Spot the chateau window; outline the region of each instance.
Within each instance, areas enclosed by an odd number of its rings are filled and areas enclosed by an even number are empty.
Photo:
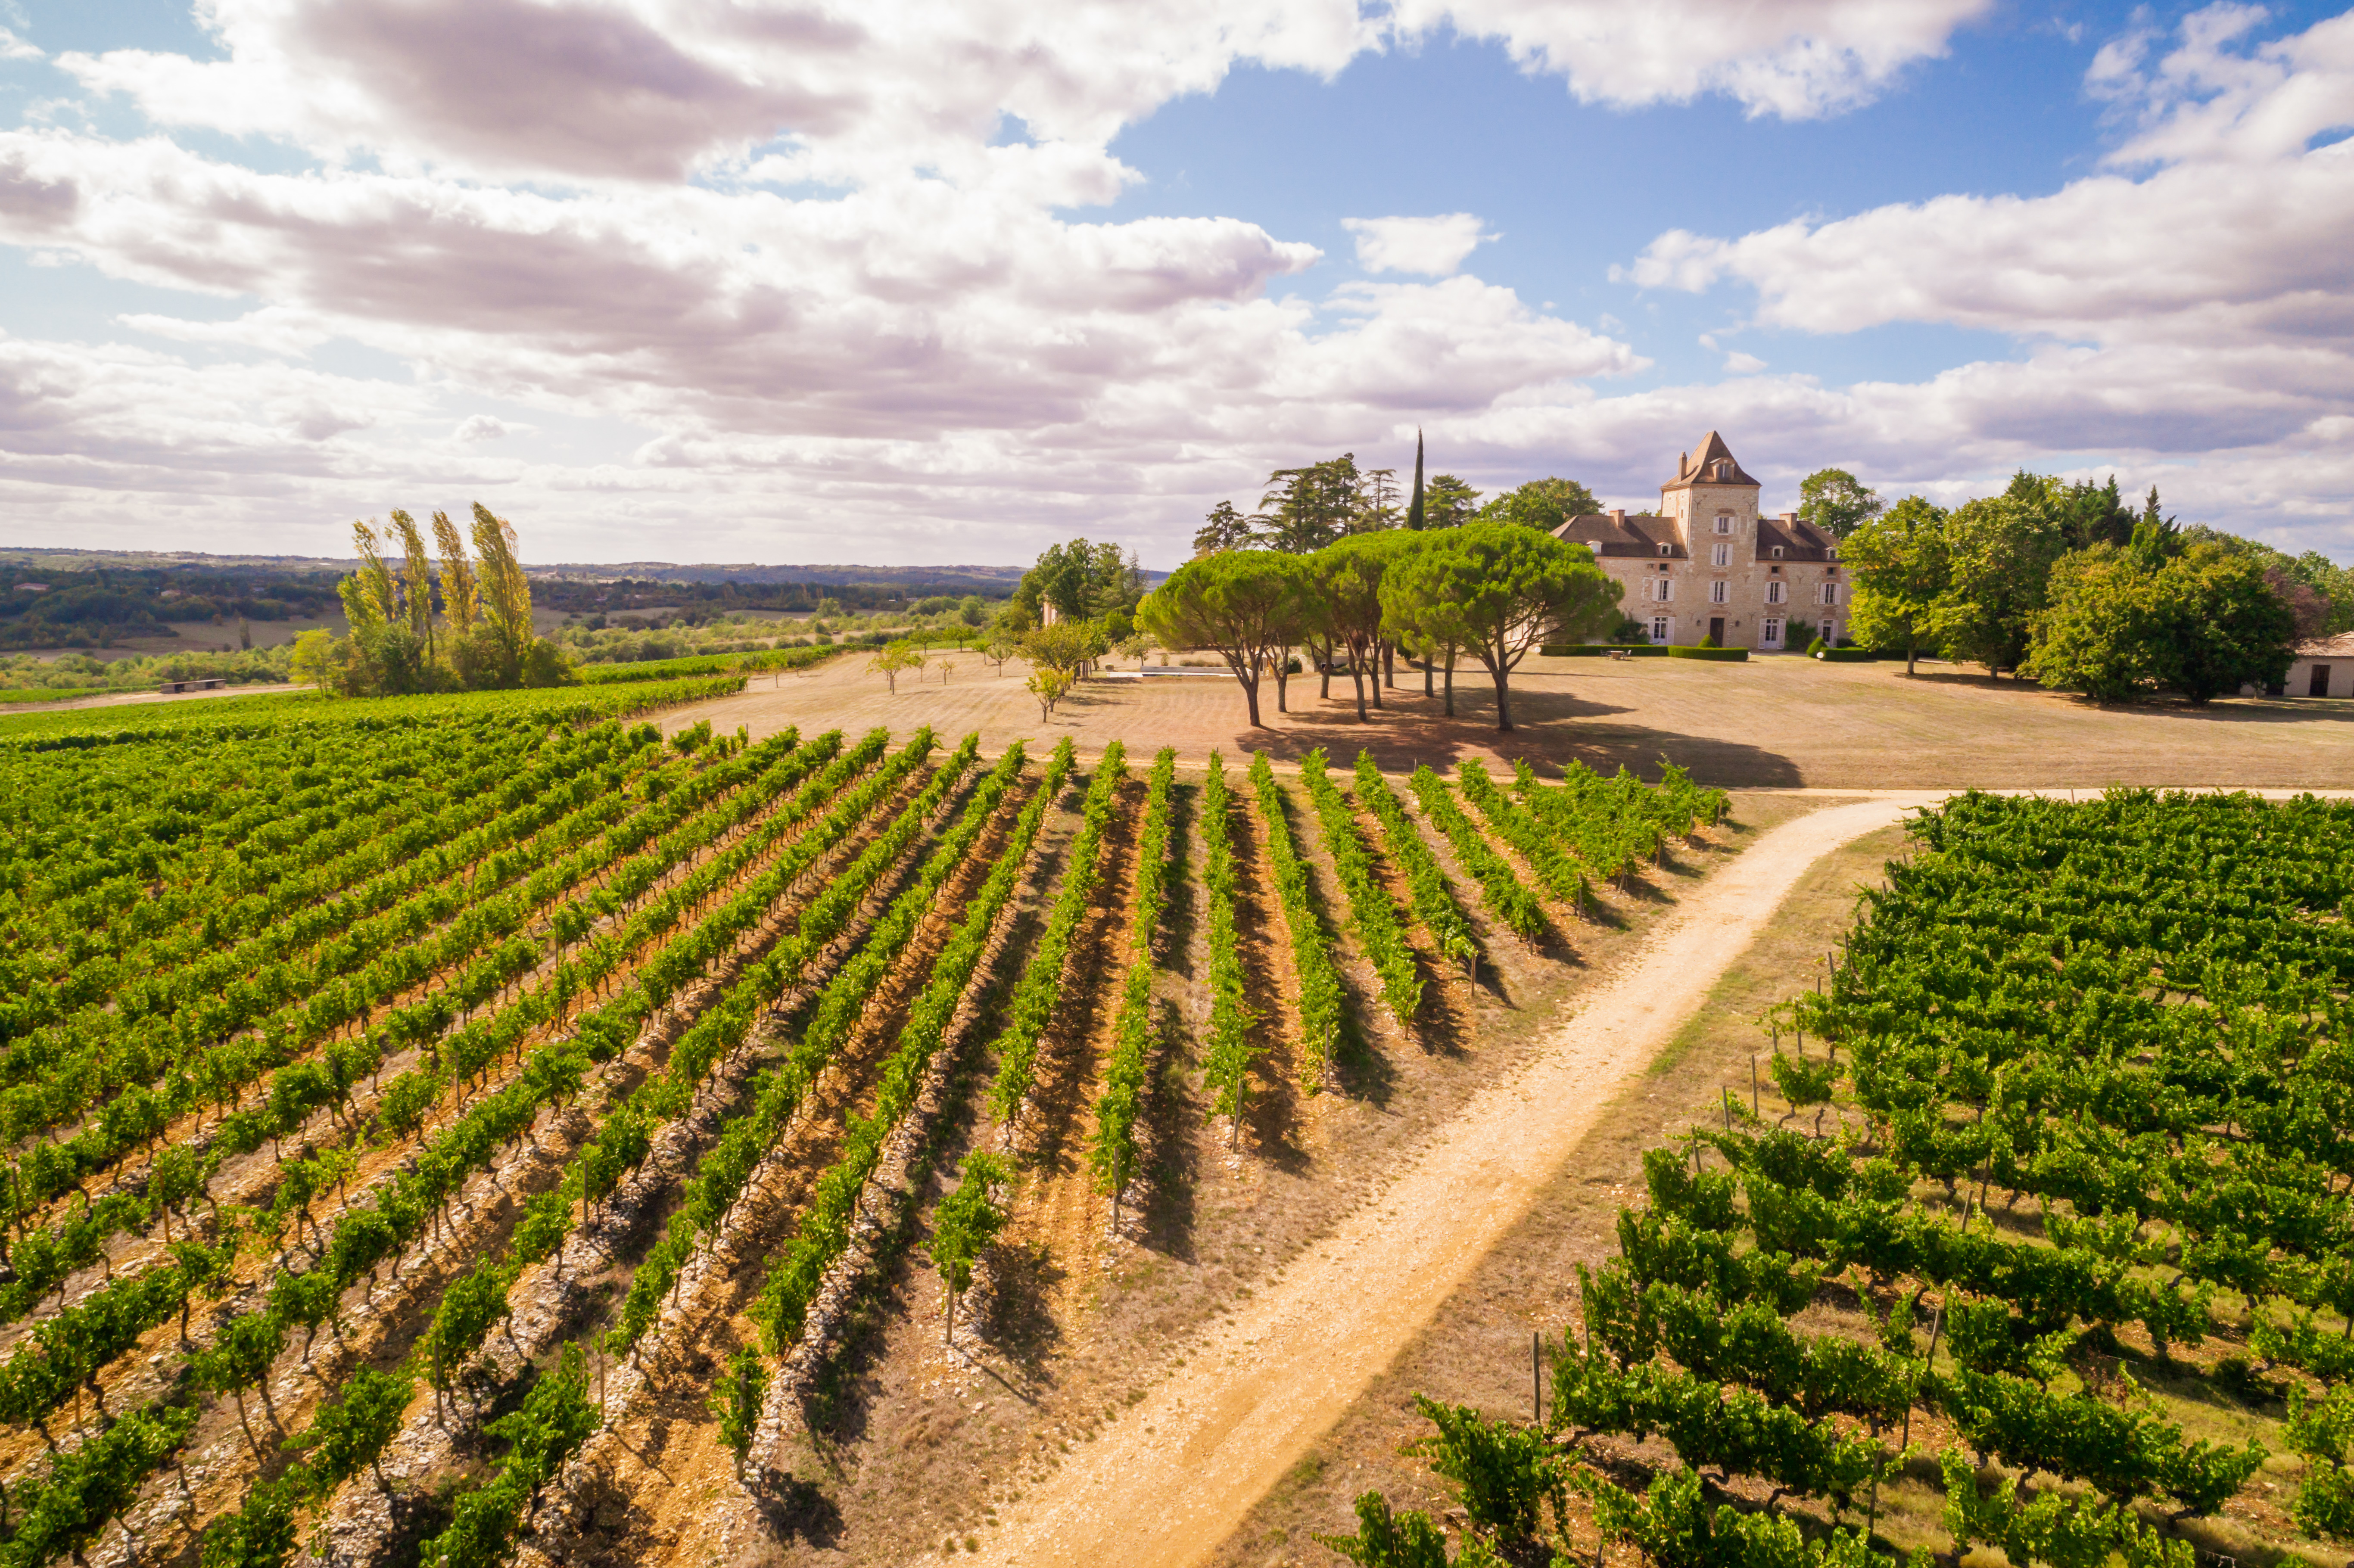
[[[1712,566],[1722,568],[1729,566],[1730,545],[1719,543],[1712,547]]]
[[[1655,598],[1658,602],[1669,602],[1671,599],[1672,578],[1667,577],[1654,578],[1656,592]]]
[[[1733,517],[1728,514],[1719,514],[1715,520],[1715,533],[1721,535],[1729,535],[1732,532]]]
[[[1729,584],[1723,580],[1717,580],[1711,583],[1710,601],[1714,604],[1723,604],[1729,601]]]
[[[1834,582],[1827,581],[1821,585],[1820,602],[1826,606],[1836,605],[1838,601],[1838,585]]]
[[[1826,559],[1836,560],[1838,556],[1838,549],[1836,546],[1827,547]]]
[[[1670,622],[1666,617],[1654,617],[1650,623],[1650,641],[1655,643],[1666,643],[1670,638]]]
[[[1784,603],[1786,584],[1781,580],[1768,581],[1766,591],[1766,601],[1770,604]]]
[[[1782,641],[1782,622],[1776,619],[1766,619],[1762,623],[1761,642],[1767,647],[1778,647]]]
[[[1771,552],[1773,558],[1777,559],[1784,557],[1785,551],[1783,546],[1777,546],[1773,547]]]
[[[1662,543],[1658,546],[1658,552],[1660,556],[1669,556],[1671,552],[1671,545]]]

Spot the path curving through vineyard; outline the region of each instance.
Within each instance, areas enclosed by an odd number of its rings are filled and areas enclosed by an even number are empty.
[[[1118,1563],[1124,1568],[1176,1568],[1205,1560],[1433,1317],[1481,1258],[1519,1223],[1614,1097],[1668,1044],[1808,869],[1822,855],[1943,796],[1921,791],[1829,807],[1771,829],[1681,904],[1631,957],[1557,1024],[1553,1040],[1521,1069],[1485,1090],[1406,1158],[1389,1182],[1256,1294],[1179,1350],[1183,1363],[1046,1480],[1000,1511],[1000,1525],[982,1537],[981,1561],[1023,1568]]]

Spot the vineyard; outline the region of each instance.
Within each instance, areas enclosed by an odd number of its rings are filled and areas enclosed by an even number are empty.
[[[995,1298],[1006,1226],[1061,1204],[1108,1234],[1140,1224],[1176,1108],[1172,1069],[1200,1072],[1199,1123],[1241,1151],[1260,1098],[1333,1091],[1375,1037],[1407,1039],[1509,945],[1526,955],[1574,953],[1596,885],[1629,885],[1722,815],[1724,799],[1684,779],[1414,777],[1331,770],[1318,753],[1288,781],[1261,757],[1181,770],[1174,755],[980,754],[976,736],[664,733],[649,715],[738,683],[685,680],[464,698],[48,717],[0,735],[1,896],[0,1117],[7,1134],[0,1314],[0,1563],[440,1563],[640,1559],[632,1501],[699,1453],[736,1478],[709,1513],[748,1530],[811,1487],[803,1456],[889,1280],[938,1268],[948,1352],[991,1330],[959,1296]]]
[[[1421,1454],[1459,1495],[1469,1527],[1462,1562],[1555,1547],[1674,1565],[1863,1564],[1987,1549],[2058,1568],[2190,1568],[2199,1562],[2340,1560],[2354,1533],[2353,1074],[2341,1042],[2354,946],[2348,933],[2354,810],[2332,801],[2120,791],[2084,803],[1964,794],[1921,816],[1811,988],[1766,1015],[1756,1081],[1729,1084],[1706,1121],[1642,1157],[1645,1202],[1618,1211],[1615,1257],[1577,1272],[1577,1319],[1548,1347],[1541,1425],[1426,1401]],[[1446,1562],[1441,1523],[1369,1491],[1336,1551],[1364,1564]],[[1592,783],[1534,786],[1524,777],[1520,805],[1543,821]]]

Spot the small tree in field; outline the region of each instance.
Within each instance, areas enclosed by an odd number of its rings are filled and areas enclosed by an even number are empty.
[[[947,1289],[945,1340],[952,1344],[957,1302],[970,1285],[974,1263],[1001,1233],[1006,1222],[1013,1181],[1013,1171],[1002,1157],[983,1150],[967,1157],[960,1186],[943,1201],[937,1213],[931,1251]]]
[[[993,665],[997,673],[1002,676],[1003,664],[1020,650],[1011,635],[1001,629],[993,631],[981,650],[982,656]]]
[[[868,666],[870,671],[885,673],[891,692],[896,695],[896,676],[902,670],[920,670],[926,661],[923,652],[906,639],[899,639],[887,643],[871,658]]]
[[[1066,694],[1072,683],[1071,678],[1063,672],[1049,668],[1040,668],[1034,671],[1024,685],[1040,703],[1042,724],[1049,717],[1053,709]]]

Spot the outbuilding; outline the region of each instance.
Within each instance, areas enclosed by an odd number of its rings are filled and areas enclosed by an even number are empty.
[[[2300,644],[2280,694],[2292,696],[2354,697],[2354,631]]]

